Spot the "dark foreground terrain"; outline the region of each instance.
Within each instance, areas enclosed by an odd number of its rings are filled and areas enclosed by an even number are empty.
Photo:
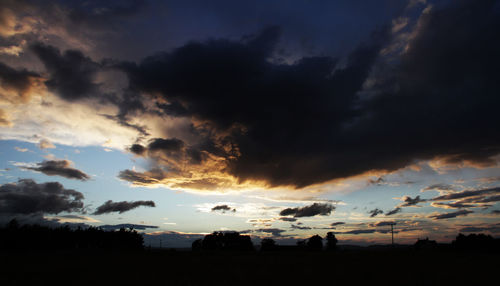
[[[494,285],[497,280],[499,268],[499,253],[441,250],[391,249],[380,250],[344,250],[333,252],[315,252],[299,251],[277,252],[199,252],[166,250],[140,251],[110,251],[84,250],[61,251],[1,252],[0,257],[0,285],[300,285],[368,285],[372,284],[397,285]]]

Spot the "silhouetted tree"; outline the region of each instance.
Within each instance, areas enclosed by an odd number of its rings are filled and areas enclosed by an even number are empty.
[[[245,235],[241,235],[237,232],[212,232],[214,233],[205,236],[201,243],[201,250],[242,250],[246,251],[254,249],[250,237]],[[193,250],[199,245],[192,244]]]
[[[306,247],[306,240],[298,240],[297,243],[296,242],[298,248],[301,249],[305,249]]]
[[[318,251],[322,250],[323,246],[322,239],[319,235],[315,235],[311,237],[310,237],[307,242],[307,248],[310,250]]]
[[[264,238],[266,239],[262,239],[261,244],[261,251],[265,251],[276,250],[276,244],[274,240],[269,238]]]
[[[15,218],[13,219],[7,224],[7,228],[10,229],[17,229],[19,228],[19,224],[17,220]]]
[[[195,240],[192,244],[192,250],[194,251],[198,251],[202,250],[202,245],[203,241],[202,239],[199,239]]]
[[[328,232],[325,238],[326,240],[326,246],[327,250],[335,250],[338,241],[333,233],[334,232]]]
[[[222,244],[221,239],[222,234],[219,235],[218,231],[213,233],[208,235],[206,235],[202,241],[202,249],[205,250],[213,250],[220,249],[222,248]]]
[[[223,249],[228,250],[253,250],[253,245],[249,236],[243,235],[241,235],[237,232],[225,232],[222,237],[223,245]]]
[[[433,249],[437,248],[437,242],[434,240],[429,240],[429,238],[425,238],[427,239],[418,239],[416,243],[414,244],[414,248],[418,250],[423,249]]]

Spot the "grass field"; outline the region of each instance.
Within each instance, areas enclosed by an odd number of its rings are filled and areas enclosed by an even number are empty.
[[[0,253],[1,265],[1,285],[201,285],[368,285],[372,284],[395,285],[480,285],[492,278],[498,277],[498,253],[485,253],[438,251],[417,251],[409,249],[387,250],[350,250],[335,252],[270,252],[264,253],[220,252],[216,253],[181,251],[105,252],[86,251],[46,252],[32,252]]]

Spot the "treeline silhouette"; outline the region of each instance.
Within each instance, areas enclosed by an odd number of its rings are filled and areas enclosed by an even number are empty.
[[[477,234],[473,234],[465,235],[460,233],[452,243],[452,248],[459,250],[482,250],[493,251],[500,252],[500,239],[496,239],[489,235],[481,234],[483,233]]]
[[[418,239],[416,243],[410,248],[417,250],[439,250],[454,250],[458,251],[465,250],[483,250],[500,252],[500,239],[494,239],[491,235],[479,234],[472,234],[466,235],[459,233],[455,240],[450,244],[440,244],[433,240],[425,239]],[[214,232],[211,234],[207,235],[202,239],[198,239],[192,243],[192,250],[197,251],[208,250],[212,251],[217,250],[227,250],[250,251],[255,249],[249,236],[245,235],[241,235],[237,232]],[[307,239],[297,241],[296,245],[280,245],[274,240],[270,238],[265,238],[261,240],[260,251],[264,252],[271,251],[294,251],[298,250],[305,251],[332,251],[338,249],[337,245],[338,241],[333,232],[328,232],[324,238],[318,235],[314,235]],[[410,246],[397,246],[400,248]]]
[[[16,220],[12,220],[6,227],[0,229],[0,249],[5,250],[48,250],[71,249],[106,249],[129,250],[143,250],[143,236],[132,229],[125,229],[123,228],[118,231],[105,231],[96,227],[81,228],[73,229],[67,226],[53,228],[37,225],[19,225]]]
[[[433,240],[429,240],[429,238],[423,239],[418,239],[416,243],[413,246],[414,249],[419,250],[436,250],[440,249],[449,250],[461,251],[465,250],[472,251],[481,251],[500,252],[500,239],[494,239],[491,235],[481,234],[483,233],[477,234],[471,233],[473,234],[466,235],[459,233],[455,240],[452,241],[451,244],[440,244]]]
[[[241,235],[237,232],[214,232],[211,234],[207,235],[202,239],[195,240],[192,244],[192,250],[197,251],[208,250],[212,251],[217,250],[226,250],[249,251],[255,250],[252,242],[250,236],[246,235]],[[299,240],[296,246],[292,246],[278,245],[273,239],[267,238],[262,239],[260,247],[260,251],[267,251],[290,250],[294,249],[299,250],[304,250],[319,251],[323,250],[323,238],[318,235],[314,235],[306,240]],[[334,250],[338,241],[333,233],[329,232],[325,238],[327,242],[326,247],[327,250]]]
[[[97,227],[78,228],[73,229],[68,226],[63,226],[54,228],[37,225],[20,225],[15,219],[0,230],[0,250],[46,250],[69,249],[95,249],[128,250],[144,250],[143,236],[132,228],[128,229],[122,228],[117,231],[106,231]],[[450,244],[440,244],[428,239],[419,239],[412,247],[417,250],[426,249],[438,249],[490,251],[500,252],[500,239],[495,239],[491,235],[479,234],[472,234],[466,235],[459,233],[455,240]],[[192,251],[254,251],[255,248],[249,235],[242,235],[237,232],[214,232],[192,243]],[[314,235],[305,240],[298,240],[296,245],[280,245],[270,238],[261,239],[260,251],[292,251],[296,250],[309,251],[332,251],[337,249],[338,241],[333,232],[328,232],[324,238],[318,235]]]

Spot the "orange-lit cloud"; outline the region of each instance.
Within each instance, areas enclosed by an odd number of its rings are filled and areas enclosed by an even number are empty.
[[[24,34],[32,31],[35,24],[36,24],[36,20],[32,17],[28,16],[23,16],[19,17],[14,11],[6,7],[0,7],[0,36],[5,37],[10,37],[19,34]]]
[[[0,126],[12,126],[12,124],[7,113],[2,109],[0,109]]]
[[[460,154],[441,156],[436,157],[428,163],[431,168],[440,173],[445,173],[451,170],[456,170],[462,168],[472,168],[481,169],[494,167],[498,166],[498,156],[493,156],[497,152],[494,150],[484,150],[485,154],[490,153],[492,154],[491,157],[473,157],[466,154]]]

